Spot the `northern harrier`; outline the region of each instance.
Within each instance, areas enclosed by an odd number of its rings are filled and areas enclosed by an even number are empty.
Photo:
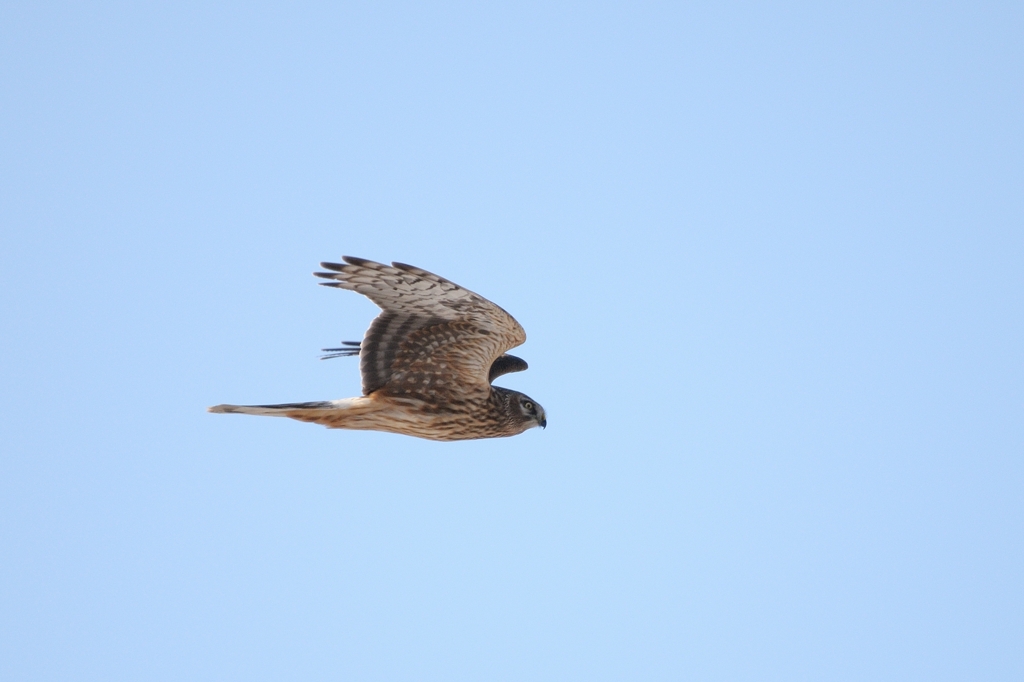
[[[368,260],[345,256],[345,264],[320,263],[328,271],[313,274],[332,281],[320,284],[355,291],[368,297],[383,310],[371,324],[361,343],[347,342],[348,348],[332,349],[327,357],[359,354],[363,396],[330,401],[249,406],[221,405],[209,408],[210,412],[281,416],[334,428],[384,431],[443,441],[513,436],[535,426],[546,427],[544,408],[522,393],[490,385],[497,376],[527,369],[527,362],[504,352],[525,342],[526,335],[519,323],[500,307],[474,293],[427,271],[397,262],[388,266]]]

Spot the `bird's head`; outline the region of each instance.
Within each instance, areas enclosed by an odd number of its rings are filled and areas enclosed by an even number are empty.
[[[546,428],[546,417],[544,409],[532,399],[524,394],[512,391],[511,400],[512,411],[523,425],[523,430],[538,426],[542,428]]]

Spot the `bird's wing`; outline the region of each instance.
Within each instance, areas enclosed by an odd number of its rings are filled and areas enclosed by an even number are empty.
[[[441,277],[416,267],[399,263],[389,266],[371,261],[345,256],[345,264],[320,263],[328,272],[316,272],[316,276],[332,280],[321,284],[355,291],[369,297],[383,312],[373,321],[361,344],[360,357],[363,391],[367,395],[386,386],[390,393],[411,395],[444,393],[475,388],[489,390],[491,364],[507,350],[526,342],[525,331],[511,315],[490,301]]]
[[[488,380],[492,383],[497,378],[505,374],[523,371],[529,368],[527,362],[519,357],[504,353],[493,361],[488,374]],[[361,342],[343,341],[343,347],[321,349],[325,354],[321,356],[322,360],[331,359],[339,357],[351,357],[360,355]]]
[[[489,382],[493,382],[496,378],[505,374],[528,370],[528,365],[526,361],[518,357],[506,354],[504,354],[495,359],[490,368],[488,378]]]

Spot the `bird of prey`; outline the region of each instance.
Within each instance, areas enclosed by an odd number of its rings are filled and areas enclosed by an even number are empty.
[[[430,272],[398,262],[390,266],[363,259],[345,256],[344,263],[320,263],[327,272],[315,272],[315,276],[331,280],[320,284],[360,292],[382,309],[367,331],[362,342],[346,342],[346,348],[328,349],[325,358],[359,354],[363,396],[338,400],[268,405],[220,405],[209,408],[209,412],[279,416],[341,429],[376,430],[444,441],[514,436],[536,426],[547,427],[544,409],[525,394],[490,385],[497,376],[527,369],[527,362],[504,352],[525,342],[527,336],[518,322],[502,308],[476,294]]]

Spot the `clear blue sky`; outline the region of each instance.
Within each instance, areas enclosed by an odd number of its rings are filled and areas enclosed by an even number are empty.
[[[7,680],[1024,680],[1024,7],[1019,3],[64,3],[20,2],[0,7],[0,388],[0,678]],[[318,349],[361,336],[377,309],[358,295],[316,286],[313,269],[344,254],[412,263],[450,278],[506,307],[526,328],[529,371],[498,380],[545,405],[550,427],[510,439],[442,444],[385,434],[335,431],[284,420],[206,414],[207,405],[330,399],[359,394],[355,360],[317,361]]]

